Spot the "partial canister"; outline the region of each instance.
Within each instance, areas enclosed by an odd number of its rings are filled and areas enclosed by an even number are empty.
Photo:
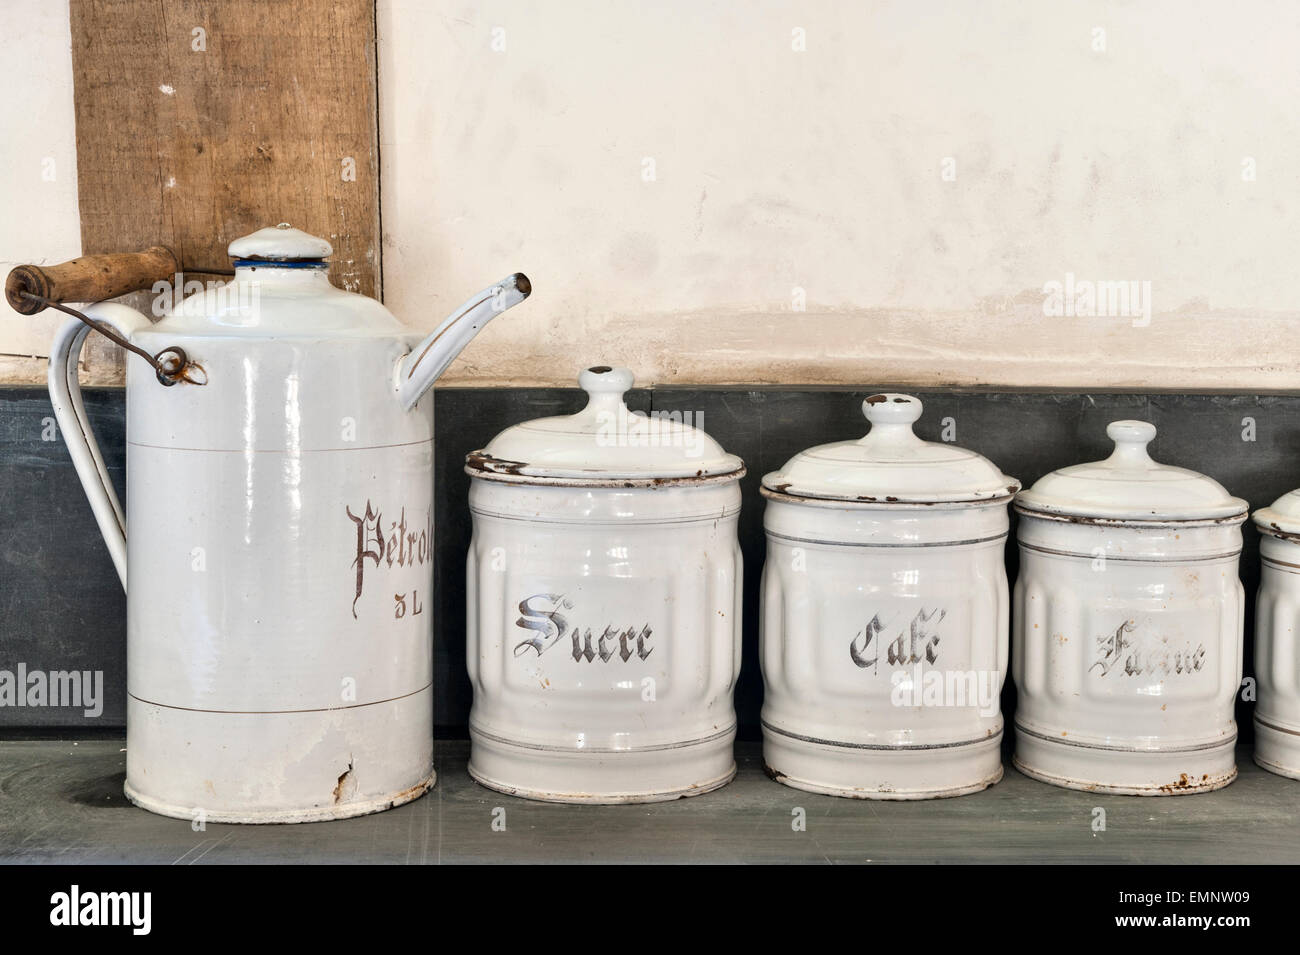
[[[1278,774],[1300,779],[1300,491],[1292,491],[1252,516],[1260,532],[1261,580],[1256,606],[1254,663],[1257,683],[1257,700],[1254,719],[1255,739],[1254,759],[1261,767]]]
[[[634,381],[629,370],[598,366],[583,371],[578,381],[589,397],[584,409],[573,415],[529,421],[509,428],[467,459],[473,534],[467,569],[467,657],[472,689],[470,774],[486,787],[529,798],[568,802],[646,802],[700,794],[725,784],[735,775],[733,690],[740,666],[742,561],[736,535],[743,464],[702,431],[702,413],[644,414],[630,411],[623,397]]]
[[[802,790],[861,798],[912,799],[959,795],[983,789],[1002,778],[1000,693],[1006,675],[1009,637],[1009,596],[1003,549],[1009,528],[1007,505],[1020,485],[984,457],[949,443],[923,441],[912,431],[923,404],[907,394],[877,394],[861,406],[872,427],[865,437],[819,446],[803,452],[763,479],[767,556],[761,589],[760,646],[765,695],[762,717],[765,762],[772,778]]]
[[[1016,498],[1021,567],[1013,598],[1013,674],[1018,691],[1016,766],[1029,776],[1067,788],[1134,795],[1195,794],[1223,787],[1236,778],[1234,702],[1242,674],[1243,588],[1237,574],[1247,505],[1204,474],[1155,462],[1146,449],[1157,433],[1153,424],[1118,420],[1106,428],[1115,450],[1107,459],[1053,471]]]

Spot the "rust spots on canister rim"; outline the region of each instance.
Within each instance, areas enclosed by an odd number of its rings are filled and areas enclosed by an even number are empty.
[[[1247,510],[1222,517],[1181,519],[1175,518],[1164,519],[1133,517],[1108,517],[1085,515],[1043,510],[1025,504],[1018,500],[1011,505],[1018,514],[1042,520],[1086,526],[1154,528],[1188,528],[1218,526],[1230,526],[1243,523],[1248,514]]]
[[[472,475],[477,471],[485,471],[495,474],[516,475],[527,466],[526,462],[521,462],[497,458],[489,454],[484,450],[477,450],[467,455],[465,471]]]
[[[735,470],[714,474],[698,469],[692,474],[680,476],[623,477],[592,469],[590,477],[576,476],[556,476],[526,473],[529,463],[494,457],[483,448],[467,455],[464,470],[470,477],[505,483],[573,487],[640,489],[727,483],[737,481],[746,475],[747,469],[742,465]]]
[[[760,484],[760,495],[771,500],[825,507],[849,509],[856,507],[886,509],[931,509],[951,510],[993,505],[1005,505],[1019,489],[1019,485],[1011,485],[1008,493],[994,493],[984,496],[963,498],[928,500],[903,500],[893,495],[878,497],[864,494],[851,497],[816,496],[790,490],[792,483],[782,483],[771,486]]]
[[[1257,521],[1255,526],[1260,532],[1281,540],[1296,543],[1300,543],[1300,534],[1285,531],[1275,522],[1271,522],[1266,525]]]
[[[1187,793],[1208,792],[1221,788],[1236,778],[1236,771],[1234,767],[1233,773],[1227,775],[1226,781],[1222,776],[1212,777],[1208,774],[1204,773],[1197,778],[1186,773],[1181,773],[1178,779],[1170,783],[1158,787],[1159,791],[1164,794],[1174,795]]]
[[[1238,771],[1235,765],[1225,772],[1194,774],[1180,771],[1178,778],[1163,784],[1142,784],[1098,782],[1047,773],[1027,765],[1017,755],[1013,757],[1013,765],[1023,774],[1031,778],[1068,789],[1095,793],[1142,797],[1176,796],[1207,793],[1223,789],[1237,779]]]
[[[1187,773],[1181,773],[1179,779],[1171,783],[1165,784],[1159,787],[1160,791],[1169,792],[1184,791],[1192,788],[1196,785]],[[1202,783],[1208,781],[1208,774],[1203,774],[1201,778]]]

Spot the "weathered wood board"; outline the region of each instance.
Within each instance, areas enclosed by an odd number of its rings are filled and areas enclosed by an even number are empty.
[[[331,276],[337,286],[375,297],[381,292],[375,21],[371,0],[299,0],[293,4],[253,0],[227,0],[217,3],[189,0],[74,0],[70,3],[77,138],[77,161],[83,254],[134,250],[161,243],[173,249],[188,270],[230,267],[225,248],[232,239],[283,220],[329,240],[334,248]],[[98,363],[122,360],[110,346],[90,352],[91,382],[115,381]],[[151,295],[132,303],[150,308]],[[194,274],[186,277],[207,282],[216,278]]]

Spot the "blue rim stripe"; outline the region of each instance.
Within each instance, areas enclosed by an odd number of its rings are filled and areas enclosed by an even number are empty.
[[[235,268],[248,267],[311,269],[328,269],[328,264],[322,259],[290,261],[281,261],[261,259],[234,259]]]

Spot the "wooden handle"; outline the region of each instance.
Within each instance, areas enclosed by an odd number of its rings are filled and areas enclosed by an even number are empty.
[[[14,310],[25,315],[35,314],[46,308],[45,304],[23,296],[24,291],[55,302],[98,302],[135,291],[150,289],[157,281],[170,281],[181,268],[176,257],[167,247],[155,246],[140,252],[85,256],[53,266],[19,265],[9,273],[5,287],[5,298]]]

